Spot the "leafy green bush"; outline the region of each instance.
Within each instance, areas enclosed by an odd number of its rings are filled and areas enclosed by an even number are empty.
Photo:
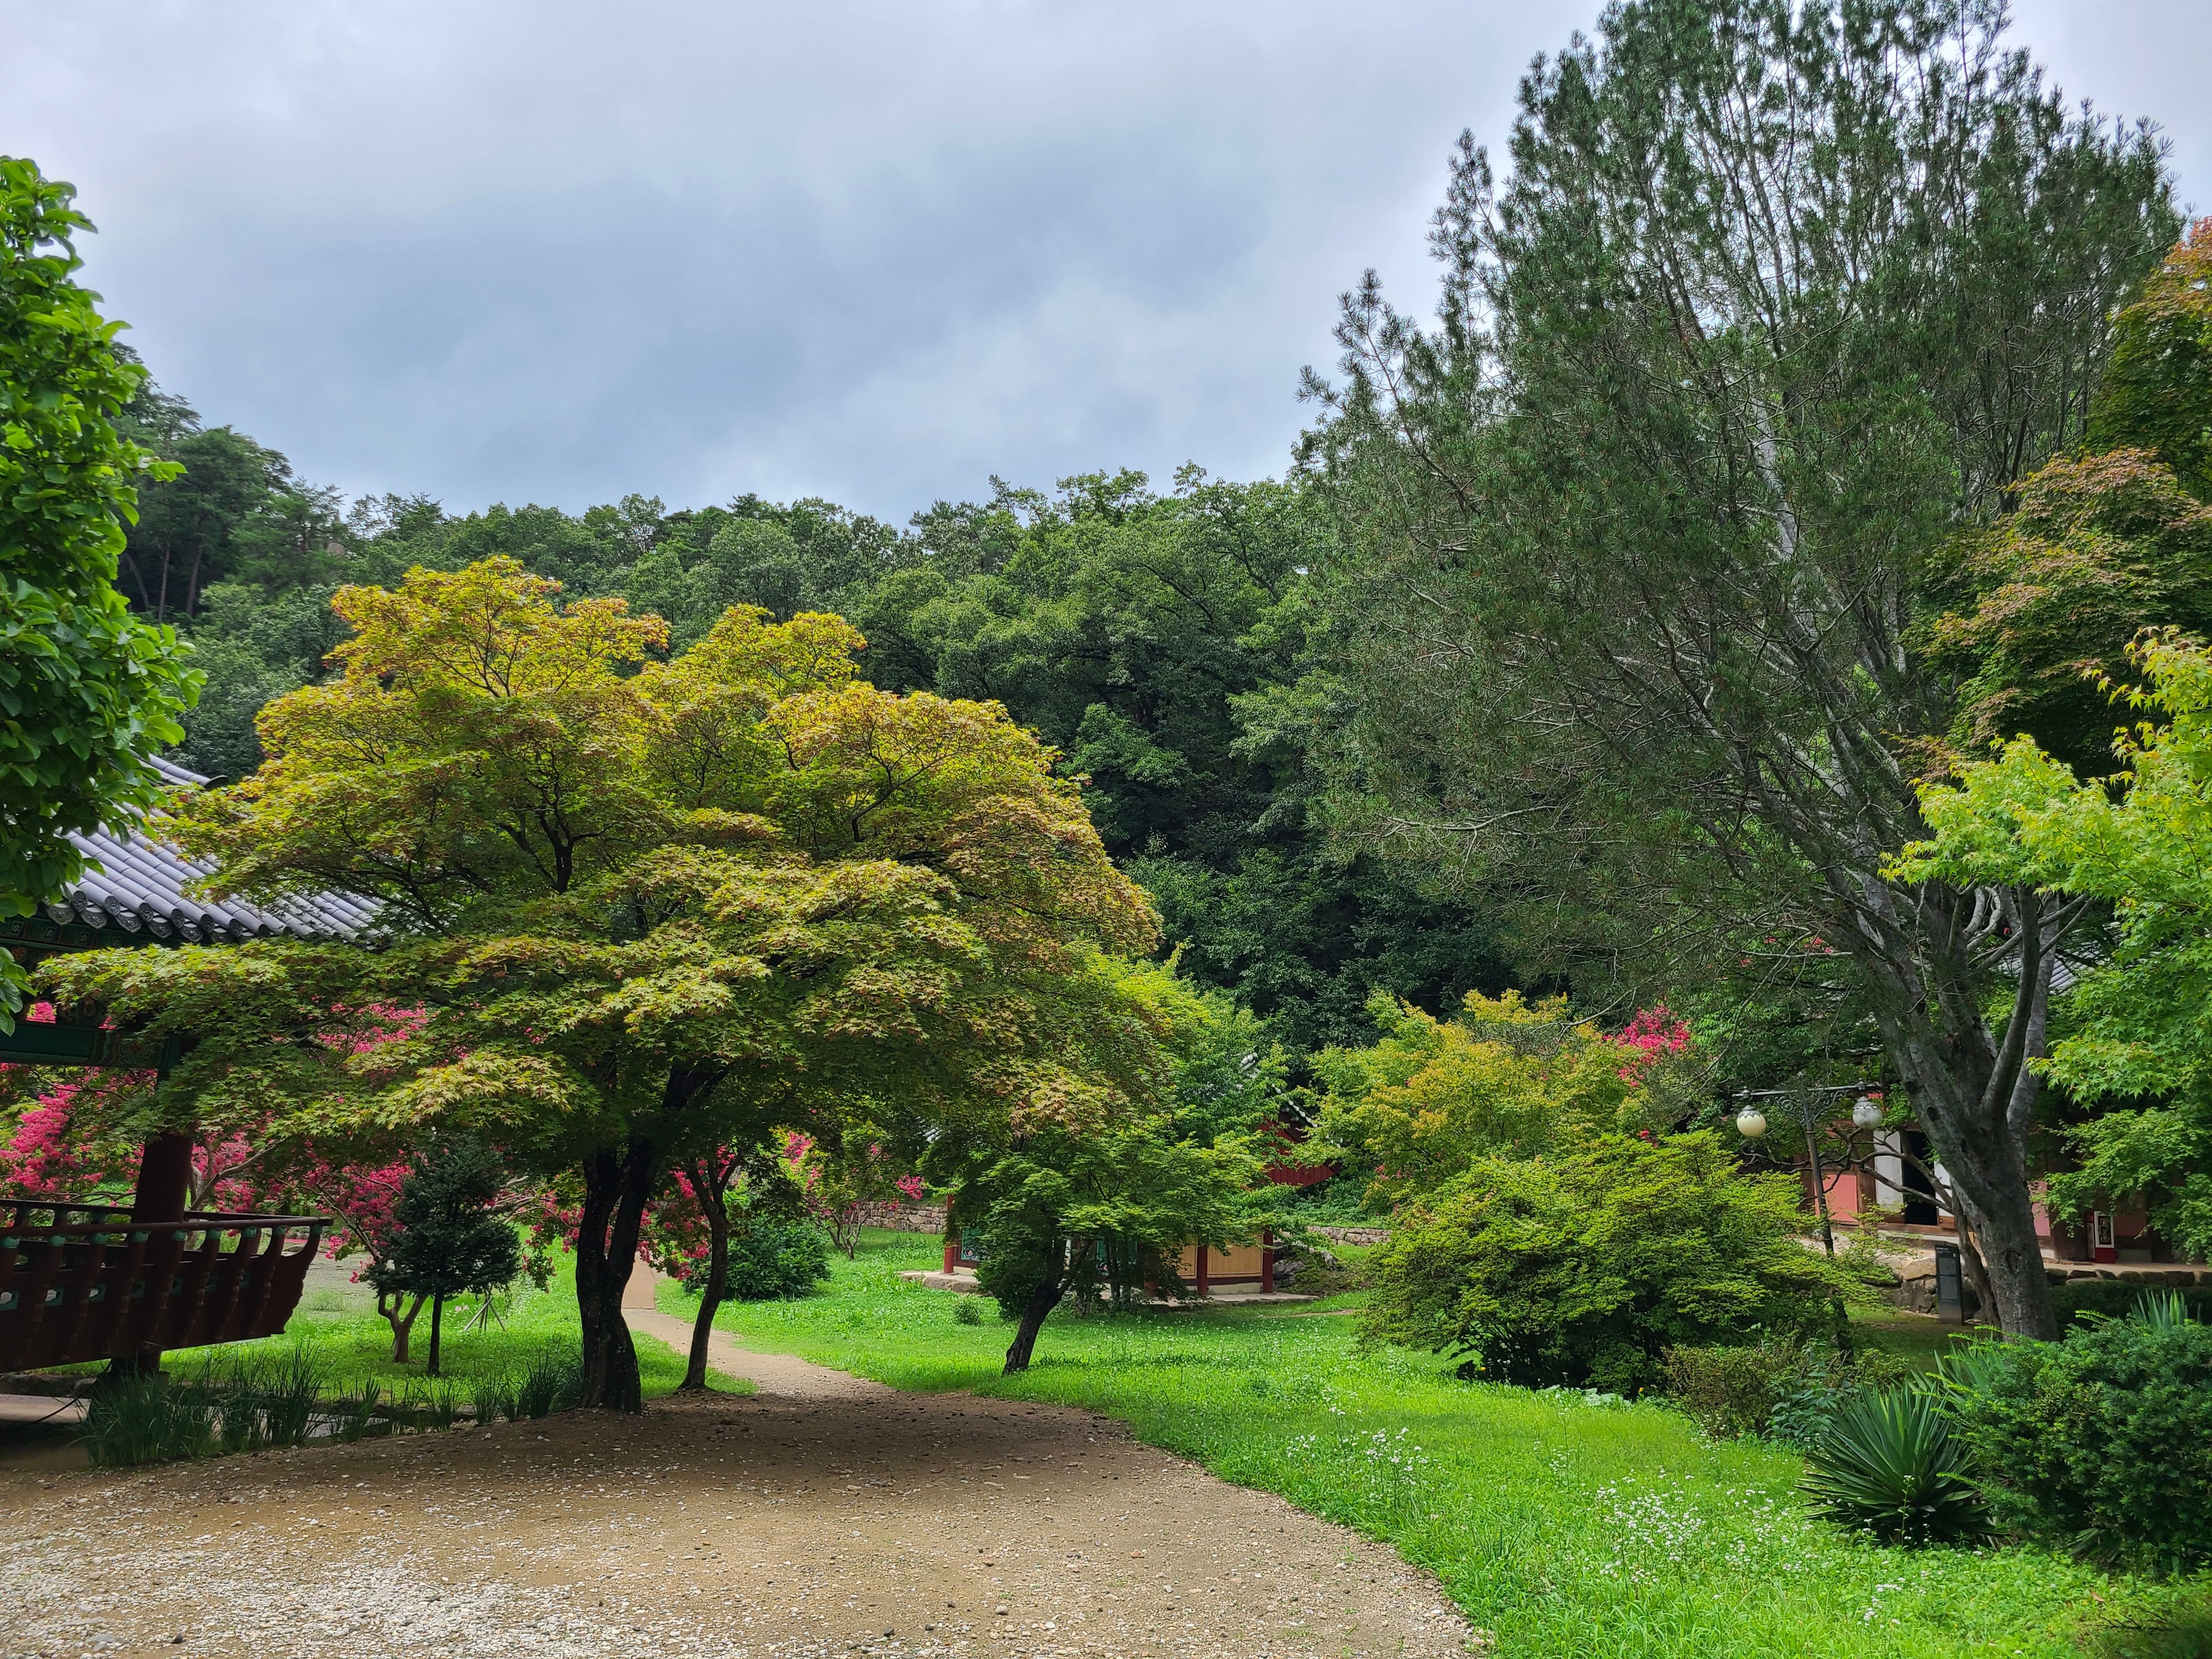
[[[1848,1356],[1838,1355],[1834,1364],[1820,1367],[1777,1392],[1770,1413],[1766,1432],[1768,1438],[1807,1450],[1824,1438],[1838,1413],[1860,1390],[1896,1388],[1909,1382],[1913,1369],[1899,1357],[1875,1349],[1864,1349]]]
[[[963,1295],[957,1301],[953,1312],[954,1322],[964,1326],[976,1326],[982,1323],[982,1315],[972,1297]]]
[[[2002,1529],[2055,1542],[2088,1554],[2172,1571],[2212,1564],[2212,1326],[2185,1319],[2133,1317],[2077,1325],[2058,1343],[1982,1344],[1943,1365],[1948,1405],[1980,1472],[1993,1520]]]
[[[1717,1345],[1670,1348],[1663,1356],[1663,1391],[1670,1401],[1709,1433],[1720,1437],[1764,1437],[1767,1432],[1777,1397],[1796,1388],[1808,1368],[1805,1346],[1795,1334],[1753,1345]]]
[[[818,1282],[830,1278],[830,1243],[822,1229],[810,1222],[755,1218],[746,1229],[732,1237],[729,1245],[728,1295],[734,1299],[750,1301],[771,1300],[810,1294]]]
[[[1619,1134],[1595,1135],[1580,1152],[1537,1159],[1487,1158],[1402,1213],[1391,1241],[1377,1249],[1364,1334],[1375,1339],[1469,1356],[1463,1374],[1524,1385],[1591,1385],[1631,1395],[1661,1381],[1662,1352],[1767,1330],[1777,1334],[1839,1333],[1845,1305],[1871,1294],[1850,1269],[1799,1244],[1798,1185],[1787,1176],[1745,1175],[1712,1133],[1650,1139]]]
[[[1835,1410],[1825,1431],[1807,1453],[1810,1469],[1804,1485],[1826,1515],[1842,1524],[1870,1532],[1885,1542],[1924,1544],[1955,1540],[1978,1534],[1985,1525],[1968,1451],[1935,1401],[1920,1389],[1864,1390],[1846,1398]]]
[[[1298,1221],[1310,1226],[1369,1227],[1389,1224],[1389,1209],[1372,1196],[1370,1181],[1363,1175],[1340,1174],[1291,1192],[1288,1202],[1288,1212]]]
[[[1821,1437],[1842,1399],[1863,1389],[1886,1387],[1903,1381],[1907,1367],[1894,1357],[1875,1349],[1850,1353],[1830,1343],[1808,1340],[1794,1334],[1765,1334],[1753,1345],[1716,1345],[1669,1349],[1664,1356],[1664,1392],[1671,1402],[1716,1437],[1766,1437],[1807,1446]]]

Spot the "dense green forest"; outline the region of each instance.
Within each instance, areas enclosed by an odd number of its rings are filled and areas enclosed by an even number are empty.
[[[997,483],[988,501],[935,502],[900,528],[820,499],[777,504],[750,495],[694,510],[636,495],[574,514],[536,505],[453,514],[428,498],[391,495],[351,502],[297,477],[286,457],[149,385],[131,409],[137,438],[185,468],[144,488],[121,583],[135,609],[178,625],[208,682],[173,758],[216,776],[243,776],[260,762],[253,716],[270,698],[318,678],[343,631],[327,602],[342,582],[393,583],[410,567],[453,570],[491,555],[510,555],[577,596],[617,595],[670,621],[672,650],[692,644],[731,604],[845,615],[868,639],[864,661],[878,686],[999,702],[1060,751],[1064,770],[1089,777],[1088,802],[1109,850],[1153,894],[1186,973],[1237,995],[1292,1054],[1372,1038],[1365,1003],[1380,988],[1439,1011],[1509,982],[1506,965],[1476,906],[1424,890],[1406,869],[1332,848],[1316,812],[1317,775],[1301,742],[1276,720],[1242,720],[1297,684],[1314,648],[1314,580],[1332,533],[1310,493],[1276,483],[1228,483],[1186,467],[1165,493],[1139,471],[1101,472],[1062,480],[1050,494]]]

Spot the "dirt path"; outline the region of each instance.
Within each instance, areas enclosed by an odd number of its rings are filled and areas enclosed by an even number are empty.
[[[757,1352],[740,1347],[730,1335],[718,1329],[709,1333],[708,1364],[710,1371],[752,1382],[758,1394],[799,1401],[896,1401],[899,1394],[884,1385],[790,1356]],[[693,1330],[692,1322],[649,1310],[624,1306],[624,1316],[633,1329],[662,1340],[679,1356],[689,1356]]]
[[[759,1395],[658,1402],[639,1419],[577,1413],[535,1423],[126,1472],[0,1474],[0,1659],[216,1654],[228,1659],[828,1659],[828,1656],[1444,1656],[1465,1652],[1470,1632],[1435,1587],[1385,1549],[1131,1441],[1119,1425],[1084,1413],[974,1398],[905,1395],[795,1360],[745,1353],[723,1340],[714,1367],[756,1377]]]

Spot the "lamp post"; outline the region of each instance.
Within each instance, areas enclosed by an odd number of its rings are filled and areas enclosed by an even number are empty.
[[[1832,1231],[1826,1196],[1825,1180],[1814,1129],[1814,1091],[1786,1091],[1796,1102],[1810,1158],[1814,1188],[1826,1254],[1834,1256]],[[1770,1128],[1765,1116],[1754,1105],[1746,1104],[1735,1119],[1738,1132],[1747,1140],[1762,1143]],[[1860,1123],[1860,1111],[1874,1103],[1863,1095],[1853,1111],[1853,1122]],[[1879,1108],[1875,1108],[1875,1117],[1879,1121]]]

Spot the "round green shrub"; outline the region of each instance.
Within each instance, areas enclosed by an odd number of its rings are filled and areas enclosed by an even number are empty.
[[[1820,1439],[1843,1402],[1865,1389],[1885,1388],[1905,1381],[1906,1367],[1893,1357],[1875,1348],[1850,1351],[1828,1340],[1808,1340],[1796,1334],[1761,1333],[1757,1342],[1671,1348],[1663,1355],[1663,1388],[1669,1402],[1716,1437],[1753,1437],[1771,1438],[1807,1448]]]
[[[1462,1375],[1528,1386],[1591,1386],[1629,1395],[1661,1383],[1666,1350],[1749,1339],[1755,1333],[1838,1335],[1847,1304],[1872,1294],[1850,1268],[1802,1245],[1797,1182],[1788,1176],[1746,1175],[1712,1133],[1652,1138],[1606,1133],[1571,1154],[1531,1159],[1486,1158],[1406,1211],[1371,1263],[1374,1293],[1364,1327],[1370,1337],[1468,1356]]]
[[[729,1242],[728,1294],[734,1299],[748,1301],[772,1300],[809,1295],[817,1284],[830,1278],[830,1242],[821,1228],[811,1223],[757,1219]]]
[[[2212,1326],[2181,1318],[2130,1318],[2079,1325],[2057,1343],[2019,1342],[1977,1347],[1967,1364],[1950,1368],[1949,1406],[1961,1437],[1972,1453],[1995,1524],[2002,1530],[2045,1540],[2095,1557],[2172,1571],[2212,1564]]]

